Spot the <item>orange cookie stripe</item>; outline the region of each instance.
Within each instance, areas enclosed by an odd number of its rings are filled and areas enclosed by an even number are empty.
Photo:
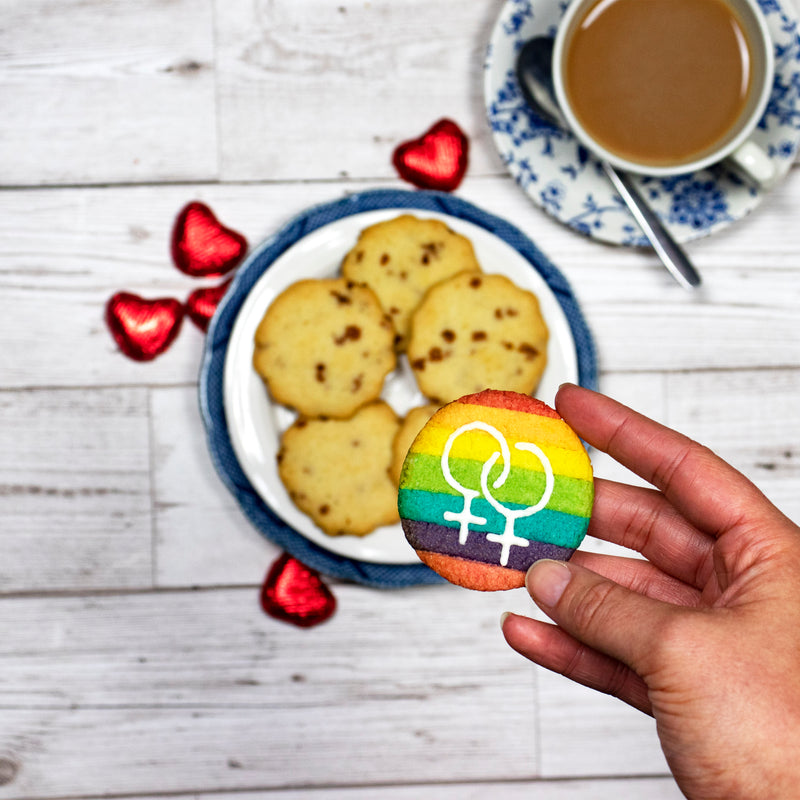
[[[449,581],[463,587],[486,591],[506,590],[524,586],[525,580],[525,572],[487,565],[482,566],[480,573],[476,573],[474,562],[456,557],[431,552],[421,551],[417,553],[421,561],[440,574],[446,576]]]

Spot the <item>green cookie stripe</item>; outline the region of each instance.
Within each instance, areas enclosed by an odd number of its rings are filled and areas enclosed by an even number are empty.
[[[544,493],[546,482],[543,472],[513,466],[502,488],[494,489],[491,482],[500,474],[500,466],[495,466],[490,474],[488,483],[493,495],[499,502],[520,507],[535,504]],[[417,453],[410,453],[400,485],[406,489],[461,497],[460,492],[449,485],[442,474],[441,457]],[[593,497],[593,482],[567,476],[555,475],[555,487],[547,507],[564,513],[586,516],[590,513]],[[469,459],[451,458],[449,462],[453,478],[463,487],[480,491],[480,476],[484,462]]]

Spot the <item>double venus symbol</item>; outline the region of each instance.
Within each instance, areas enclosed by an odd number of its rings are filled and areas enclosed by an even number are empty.
[[[448,485],[462,495],[464,504],[460,512],[444,511],[444,520],[459,522],[459,543],[465,546],[470,532],[470,524],[487,525],[487,519],[472,513],[471,502],[482,495],[496,511],[505,518],[505,526],[502,533],[486,533],[486,539],[501,544],[500,565],[507,566],[511,546],[528,547],[530,541],[516,535],[514,531],[516,520],[534,515],[548,504],[554,488],[554,474],[549,459],[537,445],[527,442],[516,442],[514,448],[534,454],[541,463],[545,473],[545,489],[537,504],[519,509],[511,509],[501,504],[492,494],[488,485],[488,477],[497,460],[502,457],[503,466],[499,476],[492,482],[492,488],[498,489],[503,486],[509,475],[511,466],[511,453],[507,440],[499,430],[481,421],[474,421],[461,426],[451,433],[445,445],[441,459],[442,472]],[[493,437],[499,447],[483,465],[480,476],[480,490],[463,486],[454,477],[450,469],[450,451],[460,435],[475,430],[481,430]]]

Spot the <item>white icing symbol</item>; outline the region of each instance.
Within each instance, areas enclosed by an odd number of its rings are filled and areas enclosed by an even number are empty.
[[[544,508],[550,500],[554,487],[554,474],[549,460],[543,451],[535,444],[526,442],[517,442],[514,448],[534,454],[541,463],[545,474],[545,488],[541,498],[535,505],[520,509],[510,509],[502,505],[492,494],[488,485],[488,476],[498,459],[502,457],[503,469],[491,485],[496,490],[503,486],[510,472],[511,456],[508,444],[502,433],[492,426],[480,421],[475,421],[461,426],[449,436],[442,453],[441,461],[442,471],[446,482],[463,496],[464,504],[460,512],[444,511],[444,520],[459,522],[459,544],[465,545],[471,529],[469,524],[486,525],[488,520],[474,514],[471,509],[472,501],[482,494],[487,501],[506,520],[502,534],[486,533],[486,539],[501,544],[500,565],[507,566],[511,546],[529,547],[529,540],[515,535],[514,528],[517,519],[531,516]],[[450,469],[450,453],[454,443],[459,436],[471,430],[481,430],[494,437],[499,447],[484,464],[480,476],[481,491],[463,486],[454,478]]]

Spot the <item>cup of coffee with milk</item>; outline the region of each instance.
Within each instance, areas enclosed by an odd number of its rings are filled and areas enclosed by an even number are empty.
[[[586,147],[622,170],[646,175],[667,176],[693,172],[724,160],[759,186],[769,186],[776,176],[771,160],[751,137],[767,106],[774,78],[774,49],[764,16],[755,0],[572,0],[559,24],[553,51],[553,76],[557,99],[575,135]]]

